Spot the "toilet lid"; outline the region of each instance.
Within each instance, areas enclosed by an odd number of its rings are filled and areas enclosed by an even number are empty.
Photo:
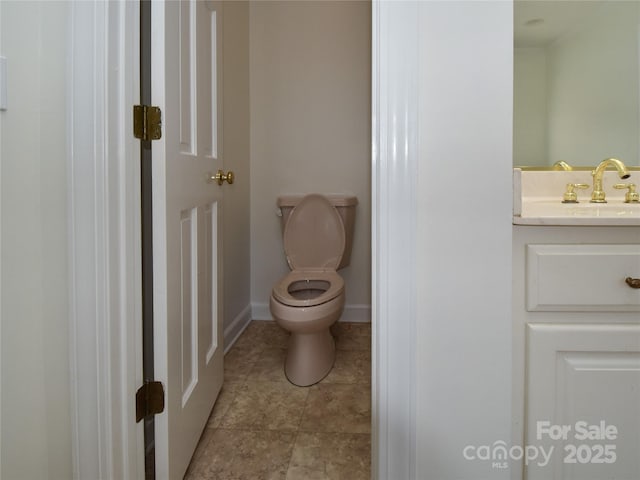
[[[336,269],[339,265],[345,248],[345,233],[343,223],[337,211],[324,196],[317,194],[313,194],[305,196],[292,211],[286,224],[284,232],[284,249],[291,270],[310,268],[325,268]]]

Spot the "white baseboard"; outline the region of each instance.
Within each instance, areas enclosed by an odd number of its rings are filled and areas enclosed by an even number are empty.
[[[339,321],[342,322],[346,322],[371,323],[371,306],[367,304],[353,304],[351,305],[346,305],[343,313]],[[251,318],[254,320],[273,320],[268,303],[251,303]]]
[[[352,304],[350,305],[346,305],[343,313],[339,321],[343,322],[364,323],[371,323],[372,314],[371,311],[371,305],[367,304]]]
[[[252,307],[249,303],[234,319],[224,330],[223,336],[224,338],[224,353],[226,354],[249,324],[252,319]]]
[[[251,303],[251,316],[253,320],[274,320],[270,312],[269,305],[266,303]]]

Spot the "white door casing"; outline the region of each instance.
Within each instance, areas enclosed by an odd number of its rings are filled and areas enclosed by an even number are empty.
[[[106,3],[96,0],[74,3],[72,42],[80,48],[71,51],[74,88],[70,106],[79,129],[92,127],[94,134],[76,134],[70,141],[76,157],[81,154],[94,161],[96,167],[88,171],[85,164],[70,161],[70,211],[79,213],[71,219],[70,233],[74,262],[71,275],[84,281],[71,283],[71,303],[83,301],[72,310],[71,326],[72,371],[76,380],[72,386],[74,478],[143,478],[144,455],[141,424],[136,424],[131,400],[141,382],[142,343],[137,325],[141,317],[140,297],[111,306],[101,298],[83,295],[89,279],[98,279],[96,272],[101,260],[113,265],[128,265],[136,271],[134,276],[113,273],[109,281],[113,291],[129,292],[139,278],[139,166],[138,142],[131,137],[131,105],[138,102],[139,61],[137,57],[139,2]],[[407,303],[393,301],[392,287],[402,285],[408,275],[400,269],[383,270],[378,263],[393,264],[397,255],[410,259],[409,250],[394,250],[383,233],[390,222],[410,236],[406,241],[413,242],[416,211],[397,217],[390,205],[402,205],[414,188],[411,175],[417,162],[415,155],[407,156],[404,161],[383,162],[394,145],[402,145],[416,141],[409,128],[396,132],[392,118],[404,118],[414,103],[390,99],[388,86],[403,81],[405,71],[380,60],[380,54],[388,58],[416,44],[417,28],[411,28],[408,35],[400,35],[407,30],[404,10],[413,8],[406,2],[373,2],[373,104],[374,124],[372,141],[374,149],[372,198],[373,314],[373,413],[376,420],[372,427],[374,442],[372,457],[374,478],[384,479],[389,471],[411,478],[414,437],[410,433],[407,444],[393,441],[391,432],[412,431],[411,420],[391,417],[395,407],[415,409],[412,386],[416,357],[405,355],[406,345],[392,342],[382,334],[389,328],[397,330],[401,327],[390,323],[406,313]],[[103,234],[94,226],[103,224],[111,217],[106,205],[118,199],[120,217],[112,220],[127,233],[120,253],[97,241]],[[116,178],[102,175],[106,159],[103,149],[91,147],[93,138],[110,138],[117,149],[122,149],[125,169]],[[124,99],[108,95],[109,85],[85,77],[85,68],[96,78],[104,78],[105,57],[109,51],[119,53],[118,58],[110,58],[109,83],[112,79],[123,86]],[[92,125],[81,119],[100,118],[106,105],[116,118],[113,131],[98,123]],[[120,352],[108,354],[96,361],[103,351],[84,347],[116,344],[127,348],[127,358]],[[105,196],[85,185],[105,186],[109,180],[126,186],[126,194],[105,188]],[[97,312],[102,315],[89,332],[79,320],[87,312]],[[397,391],[390,388],[388,378],[403,372],[399,381],[406,387]],[[121,390],[119,396],[127,410],[114,403],[106,387]],[[406,319],[401,334],[410,337],[415,330],[414,319]],[[164,36],[154,21],[154,37],[164,47]],[[160,441],[155,455],[160,458],[168,447]],[[166,422],[155,434],[166,434],[167,423],[160,415],[158,423]],[[113,454],[113,441],[122,446],[120,455]],[[405,362],[405,370],[393,368],[390,363]],[[98,199],[97,207],[85,212],[94,197]],[[397,180],[389,184],[382,180],[395,173]],[[402,58],[415,68],[416,57]],[[119,362],[110,370],[104,367],[110,360]],[[112,31],[106,36],[100,28],[107,24]],[[393,109],[379,111],[388,102],[394,105]],[[393,140],[386,144],[382,140],[393,133]],[[418,121],[409,115],[409,127]],[[111,8],[123,11],[109,16]],[[134,48],[113,47],[109,42]],[[163,23],[165,12],[156,12]],[[386,78],[386,85],[380,85],[380,78]],[[410,94],[398,98],[415,98]],[[111,435],[120,432],[117,439]]]
[[[135,392],[142,382],[142,366],[140,192],[140,145],[133,135],[131,107],[139,101],[140,60],[139,55],[139,2],[105,2],[97,1],[69,2],[70,16],[68,79],[69,145],[68,175],[69,235],[69,334],[71,383],[72,465],[74,479],[123,479],[144,478],[144,452],[142,423],[135,422]]]
[[[220,2],[168,1],[152,3],[152,103],[163,110],[163,138],[153,143],[152,163],[154,306],[154,360],[155,378],[163,383],[165,390],[165,412],[156,417],[156,477],[160,479],[183,477],[222,384],[223,372],[221,264],[218,260],[221,250],[222,188],[208,181],[209,174],[221,168],[221,83],[222,11]]]
[[[416,273],[415,268],[416,180],[418,161],[418,103],[419,85],[416,80],[418,72],[419,2],[391,2],[381,0],[372,2],[372,309],[372,478],[382,480],[394,478],[415,479],[416,445],[416,392],[415,387],[416,365]]]

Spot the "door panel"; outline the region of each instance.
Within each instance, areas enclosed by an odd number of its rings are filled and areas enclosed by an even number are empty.
[[[205,271],[205,278],[202,287],[204,291],[201,297],[201,307],[206,318],[211,320],[203,323],[202,330],[202,341],[203,349],[206,353],[205,360],[205,365],[210,363],[218,348],[218,335],[219,327],[216,320],[222,316],[214,313],[218,311],[219,300],[218,295],[219,288],[217,279],[221,278],[218,272],[218,237],[217,232],[219,223],[218,218],[218,202],[215,202],[205,207],[204,214],[204,226],[203,230],[206,237],[204,241],[205,252],[203,260],[203,264],[207,267]]]
[[[198,270],[198,257],[197,252],[198,246],[197,209],[193,208],[182,212],[181,219],[181,300],[181,354],[182,374],[181,378],[182,390],[182,406],[186,404],[197,382],[197,345],[194,337],[197,333],[198,313],[198,294],[197,290],[198,282],[197,274]]]
[[[163,138],[153,144],[154,353],[156,378],[164,384],[166,393],[165,412],[156,417],[156,478],[182,479],[222,384],[222,365],[223,353],[218,340],[222,337],[221,266],[218,260],[221,253],[222,188],[215,183],[208,183],[209,173],[223,168],[220,138],[221,112],[217,101],[221,91],[221,13],[220,2],[190,1],[152,2],[152,103],[161,107],[163,114]]]
[[[525,467],[525,479],[558,480],[626,480],[640,478],[640,462],[638,456],[640,449],[640,326],[636,324],[528,324],[527,332],[526,436],[525,444],[532,447],[541,447],[550,454],[548,463],[536,458]],[[585,431],[597,432],[593,438],[583,435]],[[615,433],[603,435],[607,429],[615,429]]]

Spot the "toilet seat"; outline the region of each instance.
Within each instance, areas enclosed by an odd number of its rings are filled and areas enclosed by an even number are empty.
[[[310,307],[320,305],[328,302],[344,293],[344,281],[340,275],[334,270],[294,270],[281,279],[274,287],[272,291],[273,298],[281,304],[293,307]],[[291,286],[297,282],[316,282],[320,283],[325,282],[329,284],[326,290],[313,298],[298,298],[291,294]]]

